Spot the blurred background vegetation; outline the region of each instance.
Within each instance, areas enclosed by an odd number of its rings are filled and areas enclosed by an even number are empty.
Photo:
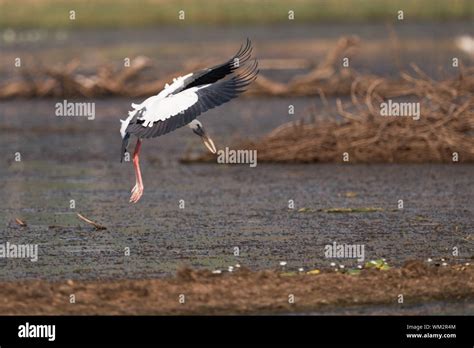
[[[474,19],[474,0],[302,0],[229,0],[225,1],[207,0],[194,1],[190,0],[108,0],[90,1],[72,0],[66,1],[52,0],[0,0],[0,28],[66,28],[71,26],[88,28],[147,27],[179,24],[178,11],[185,10],[186,24],[211,25],[244,25],[278,23],[288,21],[288,10],[295,11],[295,19],[300,23],[331,22],[373,22],[391,20],[395,19],[398,10],[404,10],[405,21],[446,21]],[[69,10],[76,10],[76,19],[73,23],[69,18]]]

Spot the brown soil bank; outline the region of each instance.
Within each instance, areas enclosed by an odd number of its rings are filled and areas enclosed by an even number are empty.
[[[98,314],[132,315],[167,314],[238,314],[307,313],[345,306],[389,304],[397,305],[398,295],[403,294],[405,304],[435,301],[454,301],[474,299],[474,268],[468,264],[446,267],[429,267],[419,262],[408,262],[404,267],[385,271],[364,269],[356,275],[327,272],[315,275],[305,274],[280,274],[273,271],[251,272],[243,269],[231,274],[213,274],[208,271],[181,270],[175,278],[147,280],[120,280],[108,282],[69,281],[58,283],[40,281],[6,282],[0,286],[0,313],[11,315]],[[76,303],[70,304],[70,294],[75,294]],[[294,294],[294,303],[290,304],[288,298]],[[180,303],[180,294],[184,295],[184,303]]]

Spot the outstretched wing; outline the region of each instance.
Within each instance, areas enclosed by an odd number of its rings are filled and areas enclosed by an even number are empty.
[[[250,59],[252,51],[251,41],[247,38],[246,44],[241,46],[239,50],[231,59],[224,63],[213,67],[204,69],[199,71],[175,78],[171,84],[166,84],[163,90],[154,96],[150,97],[140,104],[132,104],[133,109],[139,110],[150,105],[154,100],[161,99],[174,95],[184,90],[203,85],[214,83],[235,71],[246,63]]]
[[[224,63],[210,68],[204,69],[200,71],[194,73],[184,79],[183,90],[197,86],[209,84],[216,82],[221,79],[230,74],[243,65],[250,59],[252,51],[251,41],[247,38],[246,44],[241,46],[239,50],[231,59]]]
[[[206,84],[189,88],[181,92],[158,101],[145,110],[141,117],[133,117],[125,132],[135,135],[140,138],[147,138],[159,136],[170,132],[189,123],[198,116],[206,111],[229,101],[245,91],[245,87],[249,85],[256,78],[258,73],[256,60],[246,71],[227,80],[211,84]]]

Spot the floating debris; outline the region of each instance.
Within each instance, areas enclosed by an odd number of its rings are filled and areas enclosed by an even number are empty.
[[[291,276],[295,276],[298,274],[295,272],[284,272],[279,275],[286,277]]]
[[[304,207],[299,209],[298,208],[297,212],[302,213],[320,212],[331,213],[364,213],[377,212],[384,211],[384,209],[383,208],[371,207],[341,208],[338,207],[334,208],[320,209],[316,210],[312,208],[306,207]]]
[[[360,269],[350,269],[348,270],[344,273],[351,275],[358,275],[362,272],[361,271]]]
[[[324,209],[323,211],[327,213],[361,213],[376,212],[383,211],[383,209],[382,208],[368,207],[361,207],[359,208],[336,208]]]
[[[306,274],[311,275],[317,275],[321,273],[319,269],[316,269],[306,272]]]
[[[22,220],[18,218],[15,218],[15,222],[20,226],[23,227],[27,227],[27,224]]]
[[[312,208],[304,207],[299,209],[298,208],[298,212],[313,212],[314,210]]]
[[[91,225],[97,230],[106,230],[106,227],[103,226],[89,219],[78,213],[77,214],[78,218],[79,218],[87,223]]]
[[[371,268],[385,271],[390,269],[390,267],[386,261],[384,260],[386,259],[378,259],[376,260],[372,260],[366,263],[364,267],[368,269],[372,269]]]

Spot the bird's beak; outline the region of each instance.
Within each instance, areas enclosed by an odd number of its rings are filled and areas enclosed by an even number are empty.
[[[198,127],[193,129],[193,132],[199,136],[200,136],[201,139],[203,143],[211,153],[215,154],[217,151],[215,145],[213,141],[207,134],[207,133],[202,126],[198,126]]]
[[[211,153],[215,154],[217,151],[214,143],[212,139],[205,133],[201,136],[201,141],[202,139],[203,143],[208,149]]]

